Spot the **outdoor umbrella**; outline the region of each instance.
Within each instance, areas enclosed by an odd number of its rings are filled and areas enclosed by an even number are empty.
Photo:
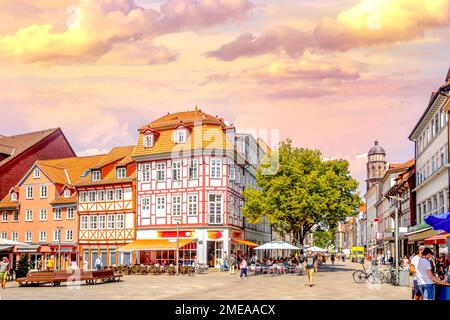
[[[306,248],[306,251],[319,252],[324,252],[328,251],[324,249],[316,246],[314,246]]]
[[[450,212],[445,213],[441,214],[430,215],[425,218],[425,222],[429,225],[435,230],[442,230],[448,232],[450,232]]]
[[[254,248],[254,250],[300,250],[300,248],[283,241],[273,241]]]
[[[17,245],[23,245],[28,246],[28,244],[16,241],[4,239],[0,239],[0,245],[8,245],[12,246]]]

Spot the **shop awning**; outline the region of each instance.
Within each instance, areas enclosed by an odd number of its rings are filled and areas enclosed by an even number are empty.
[[[40,246],[39,250],[37,250],[41,253],[51,253],[53,252],[49,246]]]
[[[450,235],[449,233],[445,232],[440,234],[439,234],[427,239],[425,239],[425,243],[429,245],[446,244],[447,244],[447,239]]]
[[[6,251],[10,251],[13,247],[14,246],[3,245],[1,247],[0,245],[0,250],[1,252]]]
[[[17,245],[15,248],[15,252],[22,253],[30,253],[37,252],[37,251],[40,246],[38,245]]]
[[[428,238],[432,237],[438,234],[438,231],[434,230],[430,228],[431,229],[426,229],[420,232],[416,232],[411,234],[408,234],[407,237],[408,241],[423,241]]]
[[[232,239],[232,242],[240,244],[242,244],[252,247],[256,247],[259,245],[255,243],[247,240],[236,239]]]
[[[160,250],[176,250],[177,244],[176,240],[160,239],[152,239],[148,240],[136,240],[118,249],[118,251],[132,251],[145,250],[149,251]],[[194,239],[179,239],[179,248],[180,248],[194,241]]]

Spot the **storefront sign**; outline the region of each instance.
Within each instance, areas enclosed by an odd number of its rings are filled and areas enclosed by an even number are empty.
[[[177,231],[158,231],[157,236],[159,238],[176,238],[177,236]],[[184,231],[179,231],[179,237],[182,238],[194,238],[195,236],[195,231],[189,230],[182,230]]]
[[[223,235],[222,231],[207,231],[208,239],[221,239]]]

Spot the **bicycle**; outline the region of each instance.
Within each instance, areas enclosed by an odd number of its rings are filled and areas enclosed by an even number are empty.
[[[398,285],[398,280],[396,270],[392,266],[387,270],[385,271],[384,276],[385,283],[391,284],[394,285]]]
[[[367,281],[371,283],[383,283],[384,279],[384,273],[380,272],[378,268],[371,268],[370,270],[366,270],[365,266],[366,265],[362,264],[363,270],[358,270],[353,273],[353,280],[357,283],[361,284]],[[376,266],[376,263],[372,265]]]

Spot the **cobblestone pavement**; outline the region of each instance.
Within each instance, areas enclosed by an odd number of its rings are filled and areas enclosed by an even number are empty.
[[[277,276],[264,276],[260,275],[242,279],[223,272],[211,272],[207,274],[192,276],[154,276],[150,275],[124,276],[121,282],[92,285],[62,285],[58,287],[43,286],[39,287],[20,287],[15,283],[9,281],[7,289],[0,291],[0,298],[4,300],[13,299],[79,299],[83,300],[106,299],[230,299],[282,299],[286,300],[295,299],[340,299],[347,300],[370,299],[410,299],[411,288],[405,287],[395,287],[387,284],[379,285],[357,284],[353,282],[352,275],[353,271],[360,268],[360,265],[349,262],[344,263],[339,262],[334,266],[330,266],[327,271],[319,272],[314,274],[314,284],[312,288],[305,286],[307,281],[306,276],[287,275]]]

